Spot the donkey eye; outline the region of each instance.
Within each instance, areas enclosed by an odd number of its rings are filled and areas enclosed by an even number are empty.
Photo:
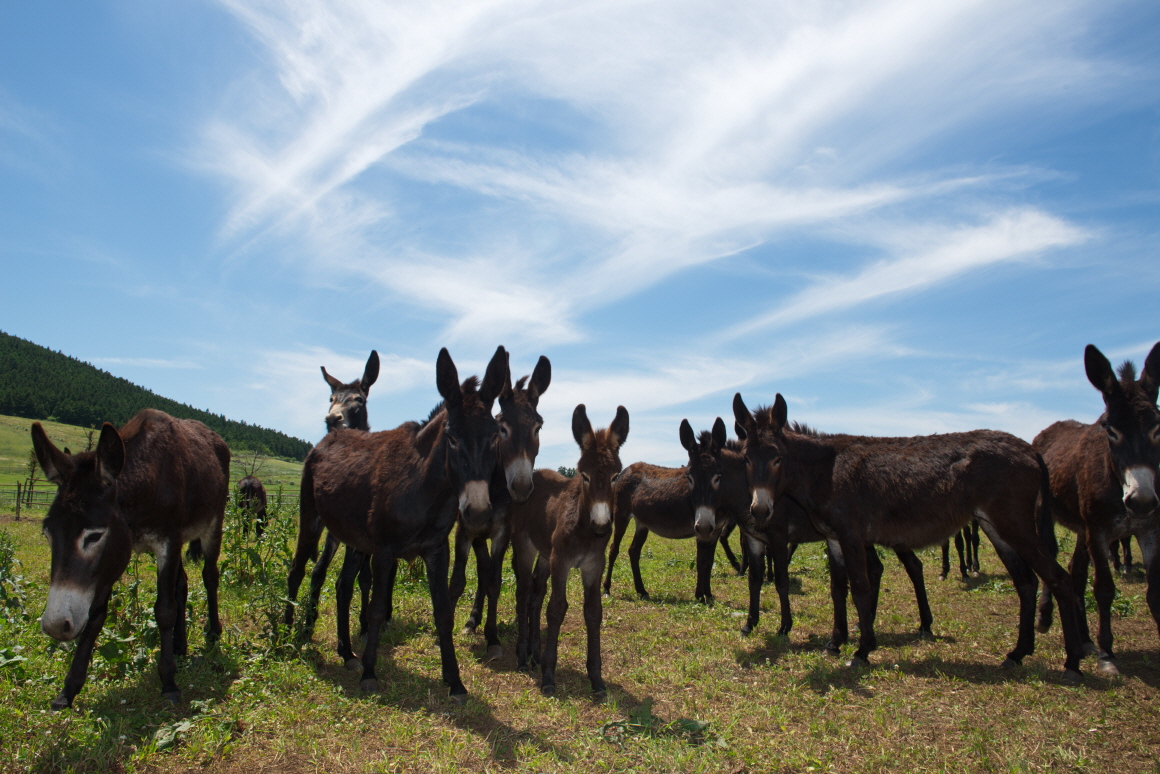
[[[509,438],[510,434],[510,430],[507,424],[500,424],[499,429],[499,433],[501,437],[505,440]]]
[[[583,482],[586,486],[591,484],[589,483],[591,483],[589,475],[585,473],[581,473],[581,475]]]
[[[721,478],[720,474],[715,474],[711,481],[711,485],[714,490],[719,488]]]
[[[457,452],[459,448],[459,444],[458,440],[451,436],[448,436],[448,444],[450,449]]]
[[[1160,444],[1160,425],[1156,425],[1158,426],[1153,427],[1151,431],[1149,436],[1150,440],[1153,444]]]
[[[98,530],[94,531],[88,532],[83,536],[82,547],[86,549],[90,548],[101,540],[105,534],[103,530]]]
[[[747,468],[752,467],[752,462],[749,456],[745,456],[744,458],[744,462]]]
[[[687,481],[690,487],[694,487],[695,485],[695,480],[693,475],[691,474],[690,474],[686,476]]]
[[[1122,433],[1117,429],[1109,424],[1110,425],[1104,425],[1111,443],[1117,445],[1121,443],[1123,439]]]
[[[611,479],[612,483],[615,484],[619,478],[620,478],[621,474],[619,471],[618,473],[614,474]]]

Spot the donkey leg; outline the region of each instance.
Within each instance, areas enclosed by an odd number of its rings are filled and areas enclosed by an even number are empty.
[[[895,553],[910,579],[914,589],[920,618],[919,633],[924,636],[933,637],[932,628],[933,619],[925,587],[922,562],[913,551],[895,548]]]
[[[98,589],[93,602],[90,606],[88,623],[77,639],[77,643],[71,664],[61,691],[51,704],[51,710],[58,711],[70,707],[74,698],[81,690],[86,680],[89,666],[97,637],[102,629],[107,616],[111,588]]]
[[[1140,546],[1146,578],[1146,603],[1160,632],[1160,555],[1160,528],[1154,527],[1147,530],[1140,531],[1136,536]]]
[[[629,548],[629,556],[635,589],[639,597],[644,600],[649,600],[650,597],[644,585],[640,569],[640,558],[643,546],[650,531],[638,522],[634,536]]]
[[[1130,535],[1122,539],[1121,542],[1123,549],[1124,558],[1123,567],[1123,571],[1125,575],[1131,574],[1133,567],[1133,558],[1131,546],[1131,540],[1132,536]]]
[[[186,614],[188,597],[188,578],[183,564],[179,558],[179,568],[176,576],[175,605],[177,613],[174,626],[174,650],[175,656],[186,656],[188,652],[188,639]]]
[[[772,560],[775,589],[779,598],[780,610],[780,621],[777,635],[782,636],[788,636],[793,627],[793,619],[789,593],[788,567],[792,554],[787,539],[787,530],[783,528],[770,530],[770,542],[767,547],[767,554]]]
[[[1001,561],[1007,570],[1016,590],[1020,603],[1018,623],[1018,637],[1014,649],[1008,653],[1003,663],[1004,668],[1010,668],[1022,664],[1023,658],[1034,651],[1035,628],[1033,624],[1035,615],[1035,593],[1037,585],[1032,569],[1007,542],[989,532],[988,534]],[[1064,613],[1061,609],[1061,620]]]
[[[980,575],[979,550],[980,546],[979,524],[977,519],[972,519],[971,523],[963,529],[967,537],[967,542],[969,558],[969,567],[971,576],[977,579]]]
[[[1090,561],[1087,545],[1082,534],[1077,536],[1077,543],[1068,570],[1072,583],[1073,592],[1077,599],[1081,640],[1086,655],[1096,655],[1097,649],[1091,638],[1086,609],[1086,593],[1088,582],[1088,572]]]
[[[466,567],[471,549],[472,538],[466,532],[461,523],[457,522],[455,533],[455,557],[449,585],[449,594],[453,609],[457,604],[466,586]]]
[[[491,570],[491,561],[487,538],[482,536],[475,539],[472,544],[476,558],[477,568],[477,587],[471,611],[464,627],[464,633],[473,633],[482,617],[484,600],[487,596],[487,592]]]
[[[309,479],[309,470],[303,474],[302,493],[302,500],[300,504],[300,521],[297,542],[287,581],[287,603],[282,621],[289,629],[293,624],[298,589],[305,575],[306,562],[316,555],[319,539],[323,528],[314,512],[312,495],[308,494],[307,484]],[[308,610],[305,617],[309,617]],[[309,632],[308,628],[304,631]]]
[[[503,654],[503,649],[499,641],[497,621],[497,611],[502,582],[504,558],[510,539],[510,530],[505,524],[493,534],[487,590],[487,601],[488,605],[484,631],[488,659],[500,658]]]
[[[739,575],[744,575],[745,573],[737,557],[732,550],[729,544],[728,539],[729,535],[734,531],[734,524],[729,524],[722,532],[720,540],[720,544],[727,559],[735,572]],[[742,538],[742,545],[745,538]]]
[[[322,551],[316,561],[310,577],[311,601],[316,599],[313,594],[313,589],[321,589],[324,584],[331,563],[340,545],[339,541],[328,530]],[[316,605],[308,603],[307,607],[304,613],[303,628],[308,637],[312,635],[318,613]],[[317,539],[313,545],[317,547]]]
[[[202,580],[207,602],[206,621],[204,628],[205,643],[207,648],[213,647],[218,641],[222,632],[222,626],[219,613],[219,602],[218,593],[220,582],[220,574],[218,563],[221,551],[223,522],[219,521],[216,527],[208,538],[201,540],[202,554]]]
[[[467,691],[461,680],[453,641],[454,613],[448,589],[447,581],[450,550],[445,540],[438,547],[425,557],[428,582],[433,608],[433,615],[437,631],[441,660],[443,683],[449,687],[451,699],[461,704],[466,701]]]
[[[552,695],[555,690],[555,673],[557,664],[559,633],[568,608],[566,589],[570,568],[566,562],[556,560],[555,556],[549,564],[549,571],[551,582],[551,596],[548,603],[546,627],[544,635],[544,645],[541,663],[541,691],[546,695]]]
[[[950,567],[949,556],[949,552],[950,540],[943,542],[941,549],[942,563],[939,579],[945,581],[949,576]]]
[[[765,544],[751,537],[743,536],[743,544],[748,562],[749,607],[747,620],[741,629],[742,635],[748,635],[755,629],[760,620],[761,594],[763,582],[763,573]]]
[[[529,655],[533,665],[541,662],[541,622],[545,597],[547,593],[549,577],[549,561],[546,556],[538,555],[533,568],[530,605]]]
[[[715,601],[711,590],[711,575],[716,551],[717,539],[705,541],[696,540],[696,564],[697,580],[695,592],[695,599],[708,605],[712,606]]]
[[[1099,663],[1097,669],[1101,674],[1112,676],[1119,674],[1112,648],[1113,640],[1111,625],[1111,605],[1115,595],[1115,582],[1109,560],[1109,542],[1103,532],[1089,532],[1088,550],[1093,566],[1093,578],[1092,591],[1097,603],[1098,615],[1098,631]]]
[[[385,607],[388,577],[387,568],[397,560],[390,548],[379,545],[371,558],[373,581],[373,589],[370,602],[367,633],[362,656],[362,665],[363,669],[360,681],[360,689],[365,692],[377,692],[378,684],[375,669],[380,631],[385,621],[386,613]]]
[[[181,693],[175,681],[176,669],[174,640],[176,620],[178,611],[176,603],[178,583],[178,576],[183,570],[180,556],[181,544],[179,539],[172,541],[157,553],[157,598],[154,608],[154,613],[160,638],[158,665],[163,697],[176,704],[180,701]]]
[[[833,624],[831,637],[824,649],[827,654],[836,657],[840,655],[840,648],[848,642],[849,634],[847,611],[847,598],[849,590],[848,576],[843,555],[837,541],[827,541],[827,557],[830,576],[830,590],[833,609]]]
[[[525,536],[516,536],[512,546],[513,556],[512,563],[516,578],[517,670],[524,671],[528,669],[531,616],[530,612],[533,578],[533,562],[536,552]]]
[[[860,636],[859,646],[847,666],[864,666],[869,664],[868,657],[877,647],[874,625],[876,614],[875,598],[876,594],[870,579],[865,545],[850,536],[841,536],[839,542],[846,564],[846,568],[853,598],[859,616]]]
[[[361,570],[358,575],[358,581],[362,597],[362,611],[360,615],[360,636],[365,636],[368,620],[368,613],[373,582],[369,558],[364,556]],[[393,592],[396,584],[399,561],[394,558],[386,569],[387,578],[384,627],[391,621],[393,613]]]
[[[603,567],[603,553],[602,551],[580,566],[584,593],[584,615],[587,639],[586,670],[594,694],[602,695],[606,693],[606,687],[602,677],[601,636],[602,614],[602,602],[600,584]]]
[[[604,595],[610,595],[611,582],[614,566],[619,553],[621,542],[631,517],[624,508],[617,508],[612,538],[607,563],[606,575],[603,586]]]
[[[352,670],[358,668],[359,662],[353,653],[350,634],[350,611],[356,576],[361,572],[366,559],[365,555],[348,547],[339,576],[336,581],[336,621],[337,653],[345,665]],[[362,612],[366,613],[365,606]]]

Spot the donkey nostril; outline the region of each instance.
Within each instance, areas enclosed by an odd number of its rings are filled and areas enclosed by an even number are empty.
[[[67,619],[62,622],[62,631],[67,634],[71,629],[71,624]]]

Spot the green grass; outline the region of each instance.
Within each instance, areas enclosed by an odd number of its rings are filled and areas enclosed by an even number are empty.
[[[1085,685],[1069,688],[1059,679],[1063,656],[1058,626],[1038,639],[1039,651],[1021,668],[1005,672],[997,666],[1014,642],[1016,600],[993,552],[983,548],[983,579],[937,581],[937,552],[924,552],[937,640],[916,638],[917,614],[908,580],[888,552],[873,669],[852,671],[820,652],[830,628],[827,574],[820,546],[802,546],[792,566],[796,626],[789,638],[776,638],[776,596],[767,589],[761,626],[748,638],[739,636],[748,592],[721,559],[713,578],[716,606],[694,604],[693,544],[649,538],[643,570],[653,601],[636,600],[626,557],[618,562],[602,631],[608,701],[593,702],[584,670],[584,641],[578,577],[575,573],[561,646],[556,698],[540,696],[537,676],[515,671],[512,580],[509,571],[500,610],[505,657],[485,663],[482,637],[456,635],[461,671],[472,698],[462,707],[449,704],[440,674],[425,584],[405,581],[396,592],[396,614],[379,652],[380,695],[364,695],[334,654],[332,582],[312,645],[283,648],[271,637],[265,613],[278,608],[295,518],[284,509],[275,522],[272,545],[256,546],[234,535],[223,577],[222,613],[226,630],[219,648],[204,654],[200,632],[205,607],[199,580],[191,576],[191,656],[178,667],[185,703],[172,708],[161,699],[148,618],[153,599],[151,559],[142,556],[117,589],[120,615],[72,711],[52,714],[46,708],[61,686],[70,654],[39,633],[36,622],[46,593],[48,551],[36,521],[0,522],[15,544],[24,579],[25,612],[0,625],[0,769],[16,771],[476,771],[579,772],[1036,771],[1160,771],[1160,642],[1145,603],[1142,575],[1119,581],[1125,600],[1114,623],[1122,678],[1098,678],[1087,659]],[[467,599],[461,601],[457,621],[466,616]]]

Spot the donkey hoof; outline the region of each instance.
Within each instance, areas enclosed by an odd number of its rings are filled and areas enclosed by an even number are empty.
[[[747,623],[741,627],[740,632],[743,636],[747,636],[753,631],[754,627]]]
[[[171,691],[162,693],[164,699],[173,705],[178,705],[181,701],[181,693],[178,689],[177,691]]]
[[[1035,627],[1036,631],[1041,634],[1044,634],[1050,631],[1051,626],[1050,622],[1046,623],[1037,623]]]
[[[362,666],[359,658],[352,657],[345,660],[344,665],[347,670],[354,671],[360,670]]]
[[[52,711],[56,712],[68,709],[71,705],[71,701],[62,693],[50,705]]]
[[[1010,670],[1022,666],[1019,662],[1015,660],[1008,656],[1001,664],[1001,668]]]
[[[1121,674],[1113,660],[1109,659],[1100,659],[1098,663],[1096,671],[1100,674],[1107,677],[1113,677],[1118,676]]]
[[[486,652],[487,660],[491,661],[502,658],[504,654],[504,650],[502,646],[498,644],[495,644],[488,647]]]
[[[926,627],[919,628],[918,635],[917,635],[920,640],[929,641],[933,641],[936,639],[931,629]]]
[[[978,571],[972,571],[970,574],[972,578],[977,579],[981,577],[981,573]]]
[[[365,693],[377,693],[379,689],[377,679],[373,678],[365,679],[360,682],[360,690]]]
[[[463,693],[451,693],[449,697],[450,701],[454,704],[461,706],[465,705],[469,697],[465,689]]]
[[[1083,643],[1082,647],[1083,653],[1085,657],[1098,655],[1098,650],[1094,643],[1090,641]]]
[[[556,687],[554,684],[546,684],[541,686],[541,692],[544,696],[548,697],[552,697],[554,695]]]
[[[644,601],[650,601],[651,599],[650,595],[646,592],[642,592],[641,594],[640,592],[639,598]]]
[[[1077,686],[1081,684],[1083,680],[1083,674],[1077,670],[1071,669],[1065,669],[1062,678],[1065,685]]]
[[[869,668],[870,666],[869,662],[865,659],[856,655],[855,654],[846,664],[847,667],[853,669],[860,669]]]
[[[468,624],[463,626],[460,632],[461,635],[468,636],[475,634],[475,626]]]

